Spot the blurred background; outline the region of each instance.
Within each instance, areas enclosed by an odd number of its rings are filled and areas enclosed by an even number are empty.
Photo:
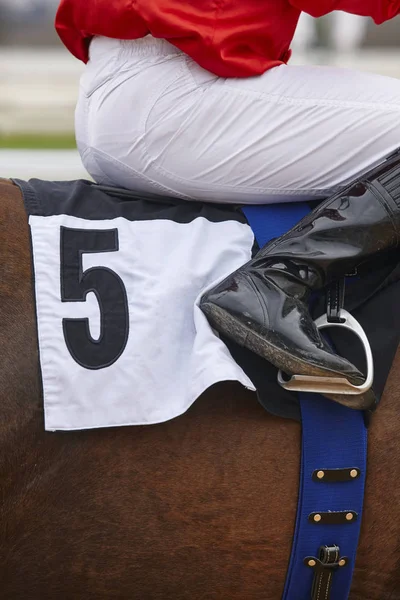
[[[46,179],[73,179],[88,176],[81,164],[75,145],[73,129],[74,109],[77,95],[79,78],[84,66],[64,49],[56,36],[53,25],[58,0],[0,0],[0,177],[38,177]],[[370,71],[400,78],[400,17],[378,27],[371,20],[338,12],[317,21],[306,15],[301,18],[293,46],[292,64],[328,64]]]

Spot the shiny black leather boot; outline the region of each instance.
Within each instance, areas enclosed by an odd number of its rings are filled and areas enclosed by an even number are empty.
[[[346,377],[353,385],[360,385],[364,379],[363,375],[347,360],[333,353],[318,331],[309,312],[308,301],[311,292],[322,288],[349,273],[374,255],[399,245],[400,239],[400,149],[381,164],[353,182],[344,189],[322,203],[286,234],[263,247],[254,258],[204,295],[201,300],[200,307],[216,330],[263,357],[285,372],[291,374]]]

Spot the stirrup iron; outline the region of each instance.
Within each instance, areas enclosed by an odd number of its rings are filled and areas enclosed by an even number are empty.
[[[340,321],[332,322],[328,320],[328,314],[326,313],[315,321],[317,328],[321,330],[330,327],[340,327],[348,330],[354,333],[360,340],[363,346],[367,364],[367,376],[365,382],[358,386],[352,384],[344,377],[315,376],[307,375],[292,375],[289,380],[285,379],[281,370],[278,373],[278,383],[285,389],[298,392],[308,392],[317,393],[325,395],[339,395],[356,396],[363,395],[371,389],[373,383],[374,373],[373,357],[370,345],[367,337],[363,329],[359,323],[349,312],[342,308],[340,311]]]

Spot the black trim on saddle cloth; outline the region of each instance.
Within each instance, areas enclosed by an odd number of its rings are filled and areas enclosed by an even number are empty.
[[[246,224],[247,220],[239,206],[233,205],[198,202],[155,196],[99,186],[83,180],[63,182],[50,182],[33,179],[28,182],[12,180],[21,189],[28,215],[47,216],[66,214],[85,219],[97,220],[120,217],[133,221],[138,220],[167,219],[178,223],[189,223],[200,216],[212,222],[220,222],[231,220]],[[372,261],[359,269],[358,273],[347,280],[345,303],[344,307],[360,322],[370,340],[375,366],[374,389],[377,396],[381,397],[400,339],[400,272],[399,249],[376,261]],[[280,387],[277,383],[277,369],[260,357],[228,340],[224,340],[233,357],[256,386],[259,401],[266,410],[278,416],[300,420],[300,410],[296,395]],[[331,329],[330,336],[337,351],[363,370],[364,360],[361,344],[354,336],[337,329]],[[325,311],[325,299],[322,293],[313,301],[313,316],[316,318]],[[258,249],[255,242],[254,252]],[[313,208],[315,203],[309,203]]]
[[[209,221],[215,223],[234,220],[246,225],[247,221],[239,206],[233,205],[199,202],[146,194],[142,194],[100,186],[84,180],[53,182],[32,179],[27,182],[15,179],[14,183],[21,189],[24,199],[26,210],[29,216],[43,216],[66,215],[89,220],[101,220],[122,217],[130,221],[145,221],[155,219],[164,219],[183,224],[188,223],[199,217],[203,217]]]

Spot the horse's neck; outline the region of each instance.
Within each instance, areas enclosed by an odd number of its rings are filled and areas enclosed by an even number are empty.
[[[8,180],[0,180],[0,267],[1,271],[0,286],[0,348],[1,352],[0,369],[0,437],[1,449],[8,439],[11,443],[17,431],[20,433],[22,427],[30,422],[40,409],[40,400],[35,318],[34,314],[29,235],[28,225],[21,196],[19,189]],[[31,401],[36,397],[36,403]]]

